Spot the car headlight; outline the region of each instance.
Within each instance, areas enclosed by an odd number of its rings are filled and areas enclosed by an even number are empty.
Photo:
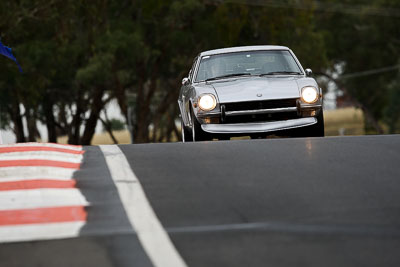
[[[318,90],[314,87],[309,86],[307,87],[302,88],[301,97],[303,101],[310,104],[315,103],[318,99],[319,98],[318,94]]]
[[[208,111],[213,110],[216,106],[216,99],[214,95],[209,94],[205,94],[205,95],[200,96],[199,101],[198,101],[200,109],[205,110],[203,111]]]

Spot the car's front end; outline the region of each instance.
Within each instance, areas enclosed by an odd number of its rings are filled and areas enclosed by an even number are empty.
[[[238,52],[231,52],[223,53],[219,51],[209,52],[201,55],[197,68],[197,76],[194,75],[193,87],[190,103],[191,111],[186,124],[192,126],[198,124],[197,132],[201,133],[203,137],[227,138],[240,135],[260,136],[272,134],[285,134],[289,133],[323,137],[322,92],[315,80],[307,75],[294,55],[289,49],[280,47],[258,50],[255,46],[250,49],[240,48]],[[216,57],[223,66],[226,75],[214,76],[210,75],[202,59],[209,60]],[[264,64],[282,64],[282,70],[267,72]],[[244,70],[240,73],[234,73],[231,61],[237,63]],[[300,128],[306,129],[309,131],[299,131]],[[285,63],[275,62],[279,60]]]
[[[232,136],[258,134],[275,132],[278,133],[283,130],[291,129],[313,125],[317,123],[317,116],[321,112],[322,104],[321,92],[315,87],[307,86],[302,88],[301,94],[289,98],[257,99],[261,97],[262,93],[256,94],[254,100],[234,102],[217,102],[217,97],[212,94],[202,94],[194,104],[196,111],[196,116],[201,125],[202,130],[211,134],[224,134]],[[204,97],[211,103],[215,98],[215,103],[204,106]],[[210,107],[216,106],[210,110]]]

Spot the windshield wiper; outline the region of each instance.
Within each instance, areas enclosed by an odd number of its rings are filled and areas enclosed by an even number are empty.
[[[303,73],[298,72],[282,71],[277,71],[275,72],[271,72],[260,74],[259,76],[273,75],[280,74],[296,75],[300,75]]]
[[[233,74],[229,74],[215,77],[204,80],[207,82],[208,81],[217,80],[225,78],[240,76],[247,76],[252,74],[249,73],[237,73]]]

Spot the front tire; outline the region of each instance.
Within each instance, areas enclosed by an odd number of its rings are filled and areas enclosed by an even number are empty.
[[[191,110],[191,114],[192,128],[192,138],[193,142],[211,140],[210,136],[205,132],[201,129],[201,125],[200,124],[197,120],[193,112],[193,110]]]
[[[324,121],[323,110],[321,110],[317,116],[317,123],[311,126],[299,128],[298,130],[298,134],[296,134],[296,136],[301,137],[323,137],[325,136],[324,127]]]
[[[181,120],[181,129],[182,141],[183,143],[187,142],[191,142],[193,141],[191,132],[186,128],[183,122],[183,120]]]

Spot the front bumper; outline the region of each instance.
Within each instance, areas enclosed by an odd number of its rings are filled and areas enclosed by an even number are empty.
[[[317,123],[317,119],[314,117],[307,117],[305,118],[293,119],[280,121],[249,123],[222,124],[202,124],[201,126],[202,130],[209,133],[218,134],[231,134],[254,133],[273,132],[283,130],[302,127],[309,126]]]

